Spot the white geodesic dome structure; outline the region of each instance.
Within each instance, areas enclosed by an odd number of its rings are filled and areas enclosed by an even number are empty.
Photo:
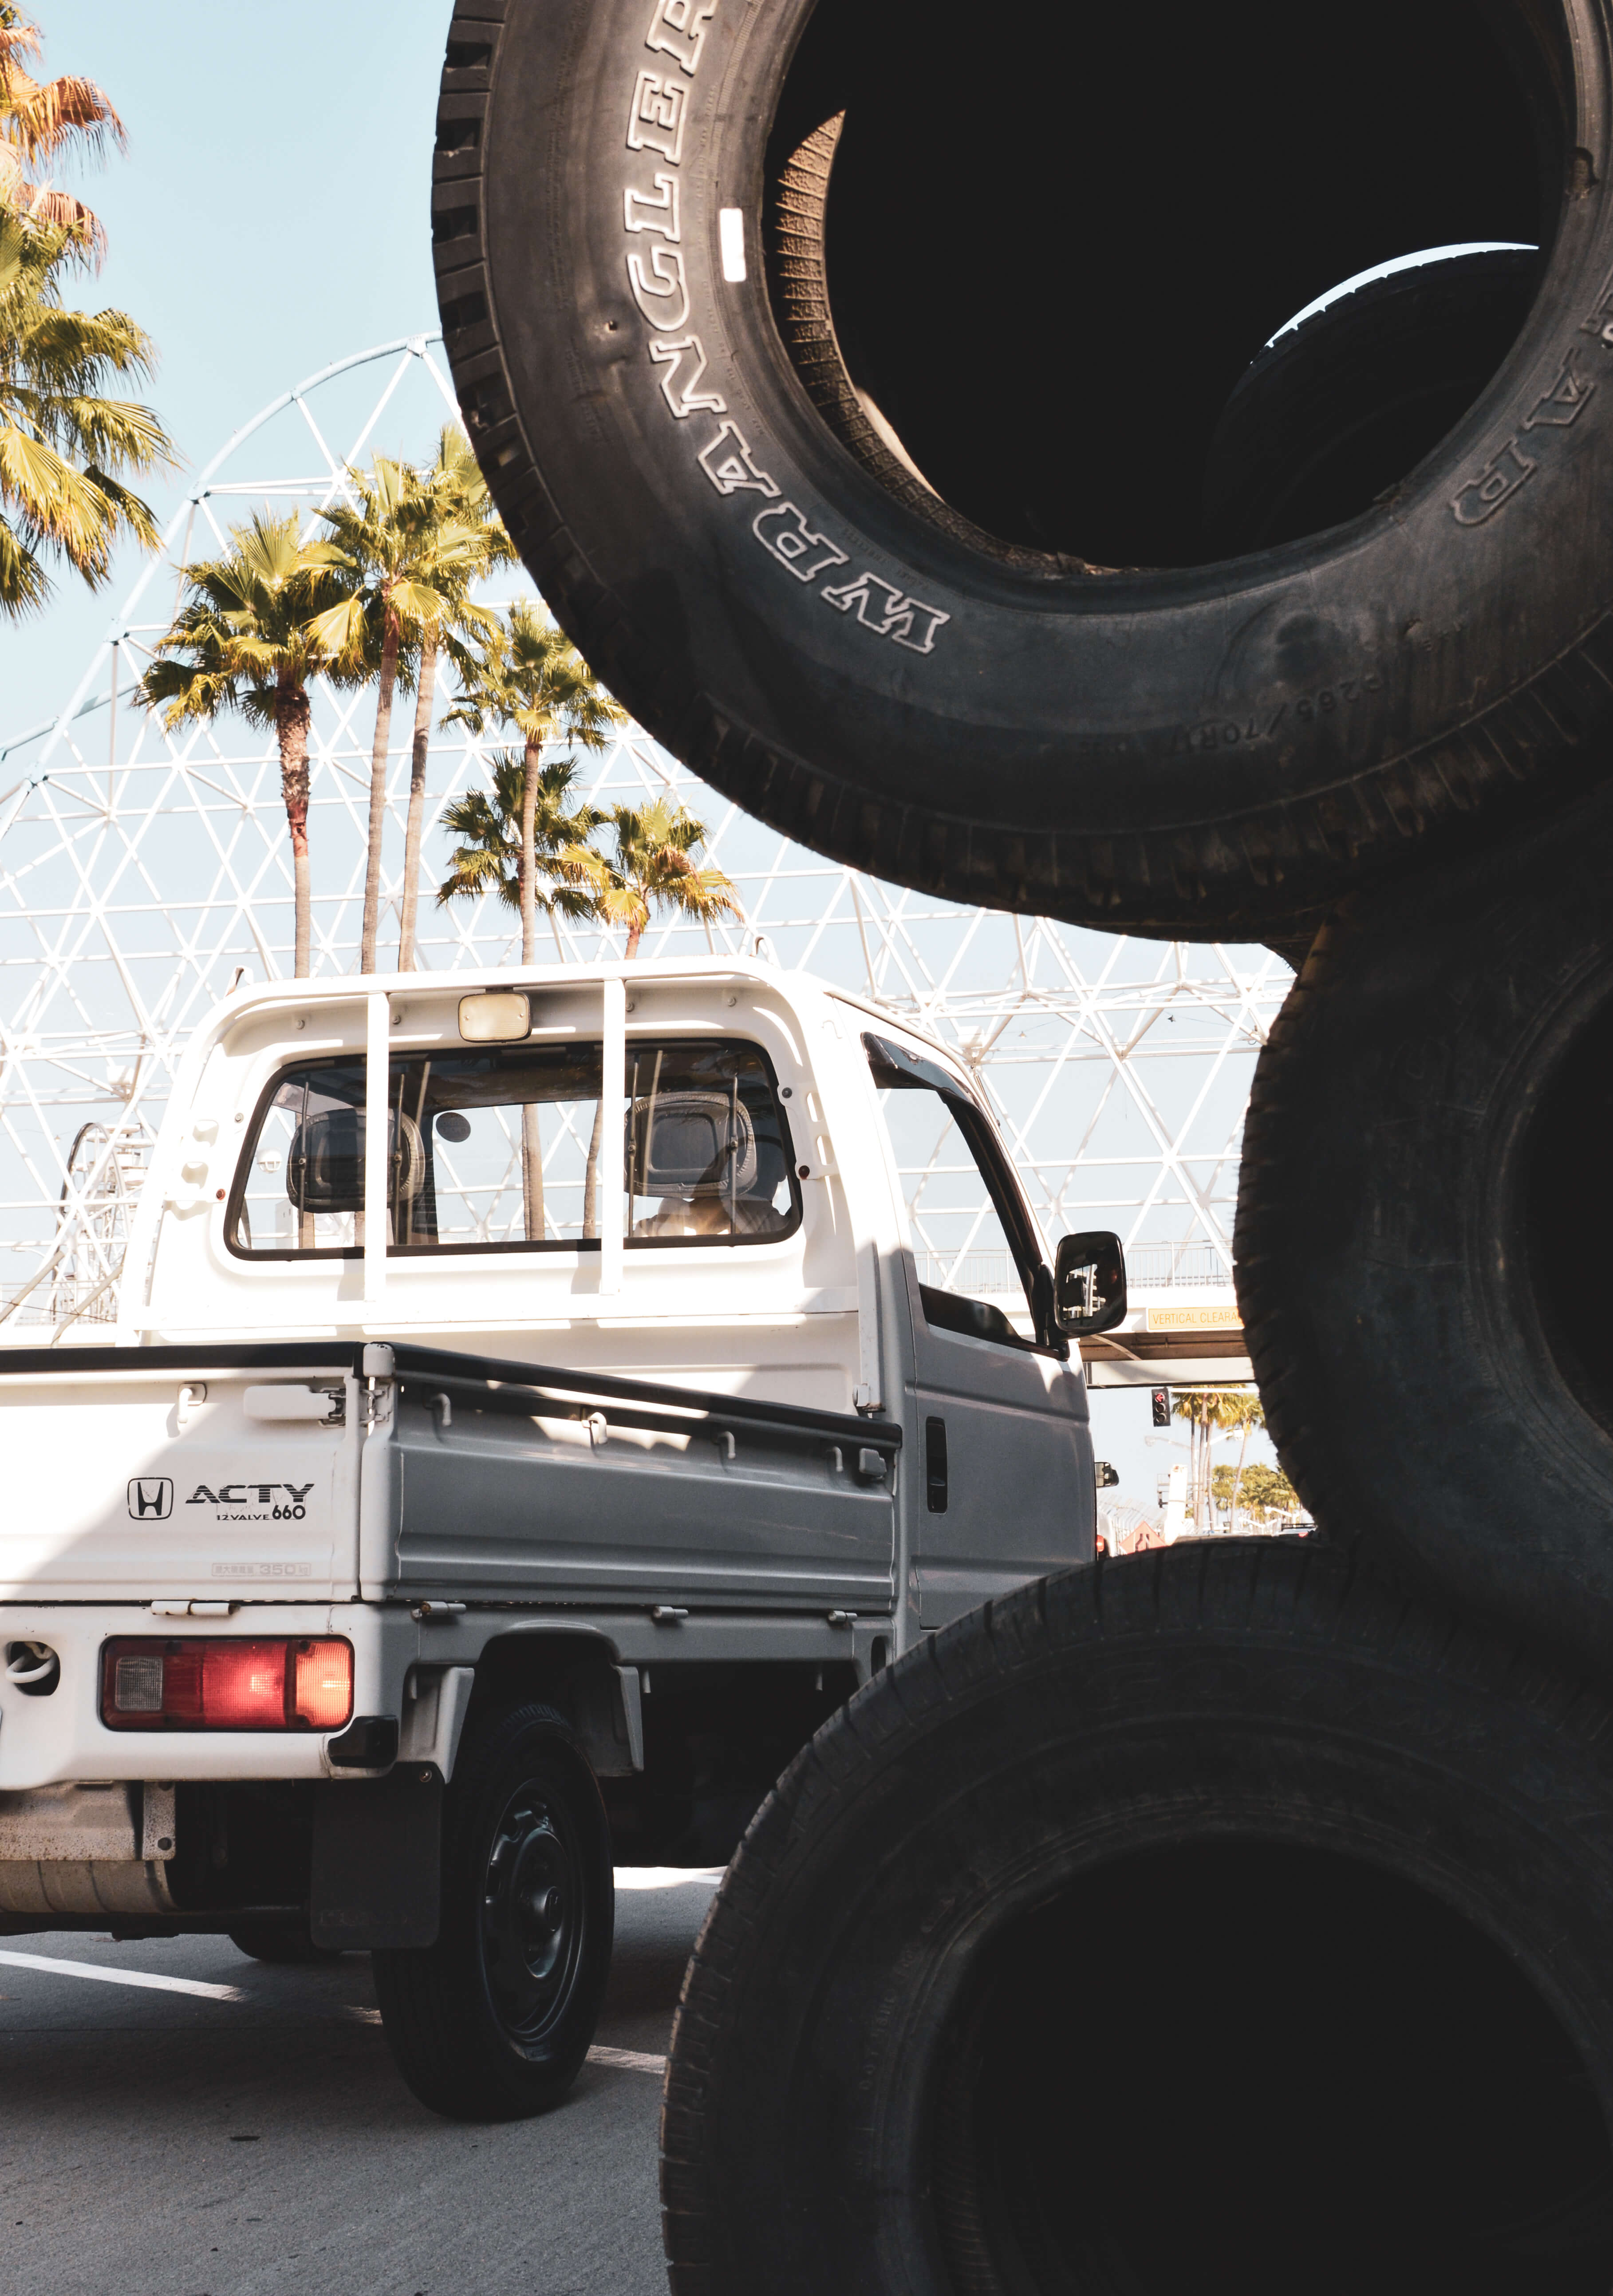
[[[348,466],[380,451],[425,460],[456,405],[435,335],[384,343],[337,362],[267,404],[208,463],[59,714],[0,745],[0,1337],[82,1336],[109,1316],[130,1214],[180,1050],[201,1015],[240,979],[289,975],[293,920],[290,855],[274,741],[236,719],[171,735],[135,704],[135,687],[176,606],[184,564],[219,551],[232,525],[258,508],[314,515],[344,493]],[[643,955],[749,950],[818,972],[942,1037],[963,1054],[996,1108],[1046,1228],[1118,1227],[1137,1284],[1227,1285],[1239,1143],[1251,1066],[1290,975],[1268,950],[1143,941],[938,902],[823,860],[777,835],[697,781],[632,726],[585,767],[595,803],[674,788],[709,826],[708,854],[737,883],[745,919],[710,928],[663,917],[645,935]],[[315,974],[356,971],[373,695],[315,692],[310,824]],[[446,730],[432,736],[419,947],[425,969],[503,964],[519,947],[510,914],[493,901],[431,906],[446,860],[441,808],[465,787],[487,783],[496,742]],[[394,966],[413,711],[395,715],[381,962]],[[957,1234],[926,1236],[924,1170],[905,1176],[929,1280],[959,1273]],[[560,955],[583,961],[618,944],[561,921],[554,928]],[[997,1270],[970,1265],[970,1288],[995,1289]]]

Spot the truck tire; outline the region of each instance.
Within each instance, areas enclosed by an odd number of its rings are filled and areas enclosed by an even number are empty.
[[[1392,491],[1460,421],[1523,329],[1538,283],[1538,257],[1531,250],[1489,250],[1433,262],[1368,283],[1278,338],[1251,365],[1234,389],[1210,444],[1204,521],[1216,555],[1231,557],[1276,546],[1346,522],[1356,506]]]
[[[531,2116],[559,2103],[574,2082],[593,2038],[610,1965],[613,1923],[613,1883],[609,1826],[597,1784],[564,1718],[549,1707],[529,1703],[505,1713],[463,1755],[448,1792],[445,1813],[441,1934],[430,1948],[378,1950],[371,1956],[385,2033],[405,2081],[422,2103],[451,2119],[494,2120]]]
[[[1260,1056],[1245,1127],[1234,1246],[1236,1284],[1252,1360],[1280,1459],[1328,1538],[1364,1546],[1466,1603],[1607,1669],[1613,1640],[1613,1239],[1604,1161],[1613,1122],[1613,805],[1594,799],[1511,847],[1344,905],[1322,930]]]
[[[663,2220],[674,2296],[1195,2296],[1207,2286],[1267,2296],[1295,2291],[1602,2291],[1613,2268],[1613,1712],[1568,1679],[1297,1542],[1219,1539],[1073,1570],[989,1605],[912,1651],[827,1723],[782,1779],[725,1878],[684,1978],[661,2124]]]
[[[305,1965],[330,1964],[340,1958],[340,1950],[315,1946],[307,1921],[298,1925],[245,1922],[227,1931],[231,1940],[242,1953],[266,1964],[279,1965]]]
[[[854,0],[467,0],[449,29],[432,206],[442,321],[462,407],[504,521],[558,619],[641,722],[699,773],[775,827],[844,862],[946,897],[1162,934],[1262,938],[1424,848],[1493,832],[1496,817],[1552,804],[1602,774],[1613,713],[1613,526],[1589,512],[1613,477],[1613,160],[1601,89],[1613,63],[1613,19],[1584,0],[1502,0],[1487,19],[1459,0],[1362,0],[1343,51],[1328,17],[1249,4],[1235,20],[1175,13],[1168,40],[1138,11],[1080,19],[1081,71],[1051,45],[1068,12],[910,15]],[[1478,236],[1542,244],[1539,294],[1478,398],[1387,503],[1352,502],[1347,523],[1227,562],[1199,529],[1206,453],[1222,408],[1264,340],[1314,296],[1384,254]],[[1292,98],[1263,103],[1261,137],[1203,132],[1292,62]],[[1148,86],[1148,162],[1109,151],[1133,113],[1102,91]],[[1073,150],[1093,154],[1085,193],[1116,203],[1077,229],[1063,178]]]

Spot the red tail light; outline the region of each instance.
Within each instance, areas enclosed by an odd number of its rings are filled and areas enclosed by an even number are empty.
[[[110,1728],[124,1730],[333,1730],[344,1726],[352,1712],[353,1671],[352,1648],[345,1640],[225,1637],[127,1638],[111,1640],[103,1646],[102,1719]]]

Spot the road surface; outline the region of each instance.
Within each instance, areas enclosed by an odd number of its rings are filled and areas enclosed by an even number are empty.
[[[665,2296],[654,2174],[660,2069],[683,1968],[716,1881],[626,1873],[618,1876],[617,1952],[598,2050],[566,2104],[541,2120],[493,2127],[446,2123],[417,2104],[394,2070],[380,2026],[366,1956],[315,1969],[276,1968],[249,1960],[224,1938],[113,1944],[103,1936],[50,1933],[0,1940],[0,2243],[6,2288],[53,2296]],[[52,1958],[105,1972],[105,1980],[39,1967]]]

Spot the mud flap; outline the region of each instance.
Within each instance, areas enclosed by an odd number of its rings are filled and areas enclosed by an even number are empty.
[[[315,1945],[329,1949],[419,1948],[435,1944],[439,1927],[441,1824],[444,1782],[434,1764],[402,1764],[384,1778],[323,1784],[316,1789],[310,1897],[310,1926]]]

